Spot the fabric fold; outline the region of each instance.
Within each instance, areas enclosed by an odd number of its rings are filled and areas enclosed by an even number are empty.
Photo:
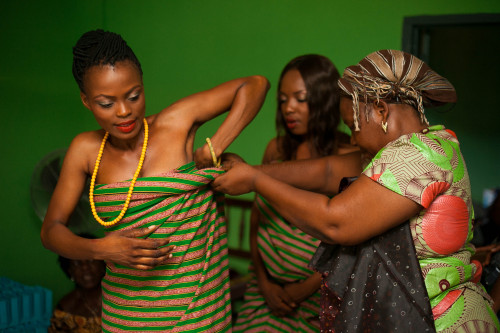
[[[117,224],[106,228],[107,233],[114,231],[159,226],[149,238],[170,239],[168,246],[176,245],[173,255],[166,264],[147,271],[134,269],[107,261],[107,271],[102,283],[103,295],[103,330],[113,332],[124,330],[144,331],[155,330],[178,332],[185,331],[201,331],[214,332],[230,330],[231,318],[228,265],[226,225],[223,204],[223,196],[213,192],[208,184],[224,171],[214,168],[197,170],[193,161],[174,170],[152,177],[139,178],[135,185],[130,205],[123,219]],[[125,181],[111,184],[97,186],[94,192],[96,208],[100,217],[108,220],[113,219],[120,213],[131,181]]]

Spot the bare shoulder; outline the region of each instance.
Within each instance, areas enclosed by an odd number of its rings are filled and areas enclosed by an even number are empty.
[[[94,131],[89,131],[78,134],[71,142],[70,149],[77,149],[84,153],[88,150],[92,150],[96,147],[99,148],[105,133],[103,130],[96,130]]]
[[[65,159],[65,164],[69,164],[74,167],[78,167],[87,173],[89,173],[89,166],[94,164],[96,158],[103,138],[105,133],[103,130],[96,130],[81,133],[76,136],[72,141],[67,151]]]
[[[275,138],[271,139],[267,145],[263,158],[262,163],[264,164],[268,164],[276,162],[283,160],[282,154],[280,153],[279,148],[279,139],[275,137]]]

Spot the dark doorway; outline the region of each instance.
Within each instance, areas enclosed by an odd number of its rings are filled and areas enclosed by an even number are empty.
[[[431,124],[442,124],[456,132],[461,144],[461,148],[470,173],[473,200],[480,204],[484,188],[500,187],[500,35],[500,14],[479,14],[470,15],[421,16],[405,18],[403,32],[403,50],[419,57],[438,73],[447,78],[455,86],[458,96],[458,103],[450,109],[450,106],[427,110],[426,115]]]

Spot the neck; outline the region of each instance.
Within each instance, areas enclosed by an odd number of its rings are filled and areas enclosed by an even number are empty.
[[[391,113],[391,115],[388,120],[390,124],[390,130],[387,134],[388,138],[388,143],[404,135],[421,132],[424,129],[428,127],[428,125],[424,124],[420,118],[420,116],[412,106],[406,105],[396,105],[398,106],[396,111]]]
[[[139,150],[142,146],[144,138],[144,126],[141,122],[141,125],[139,133],[135,137],[128,139],[124,140],[110,135],[108,139],[108,143],[115,148],[122,150],[132,150],[130,151],[136,150],[139,146]]]

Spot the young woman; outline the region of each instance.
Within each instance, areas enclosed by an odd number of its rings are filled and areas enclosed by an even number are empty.
[[[222,331],[230,329],[231,317],[228,280],[226,238],[222,204],[207,185],[222,171],[218,168],[196,169],[213,165],[220,155],[253,118],[261,107],[268,89],[268,82],[264,77],[254,76],[229,81],[209,90],[184,98],[153,115],[145,117],[145,90],[143,85],[141,65],[125,41],[118,34],[97,30],[84,33],[74,48],[73,73],[79,87],[82,102],[93,114],[101,129],[77,135],[68,149],[57,186],[46,214],[41,233],[43,244],[49,249],[67,258],[82,260],[91,259],[106,260],[107,270],[102,285],[103,296],[102,331],[148,331],[192,330],[199,331]],[[100,239],[90,240],[76,236],[67,227],[67,222],[84,188],[85,182],[91,176],[90,201],[95,218],[106,227],[106,236]],[[227,117],[207,144],[193,152],[194,137],[198,126],[228,110]]]
[[[289,223],[262,198],[257,196],[251,218],[252,279],[247,286],[245,301],[239,313],[234,331],[238,332],[304,331],[319,331],[319,289],[321,276],[308,268],[308,264],[319,243],[317,239],[307,234]],[[282,71],[278,84],[276,121],[278,136],[270,141],[266,149],[263,159],[264,164],[295,160],[300,160],[348,152],[357,149],[349,144],[349,137],[337,129],[340,121],[339,104],[340,97],[337,82],[339,74],[333,63],[324,56],[312,54],[297,57],[291,60]]]
[[[354,142],[373,157],[361,176],[344,191],[332,198],[291,187],[243,163],[235,163],[231,169],[214,183],[215,189],[234,194],[255,191],[265,198],[276,211],[293,224],[326,243],[345,245],[340,248],[326,248],[314,262],[323,273],[324,283],[322,290],[322,330],[355,331],[373,330],[386,332],[399,330],[452,332],[461,331],[497,332],[500,328],[498,321],[491,308],[491,300],[479,282],[481,267],[470,259],[475,250],[471,244],[473,214],[469,179],[456,135],[442,126],[429,126],[424,115],[424,108],[456,101],[456,94],[452,85],[415,56],[396,50],[383,50],[368,55],[358,65],[347,67],[339,84],[345,96],[341,98],[340,111],[344,122],[351,128]],[[314,162],[267,166],[261,168],[276,177],[307,189],[337,190],[348,160],[339,155]],[[356,246],[365,242],[376,245],[368,252]],[[407,230],[409,243],[400,238]],[[424,291],[415,284],[422,281]],[[429,308],[430,316],[424,310]]]

